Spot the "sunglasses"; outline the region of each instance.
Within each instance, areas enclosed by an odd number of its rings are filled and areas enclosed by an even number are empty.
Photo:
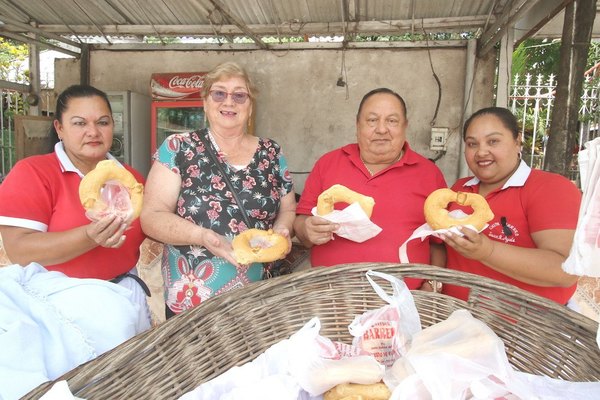
[[[247,100],[249,98],[249,94],[245,92],[237,92],[229,93],[225,91],[219,90],[210,90],[209,93],[213,101],[218,102],[224,102],[229,94],[233,101],[238,104],[244,104]]]

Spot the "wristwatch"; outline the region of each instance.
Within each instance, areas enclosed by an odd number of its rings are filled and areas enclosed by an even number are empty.
[[[443,285],[442,282],[441,282],[434,280],[427,280],[427,284],[428,282],[432,288],[434,293],[440,293],[442,289]]]

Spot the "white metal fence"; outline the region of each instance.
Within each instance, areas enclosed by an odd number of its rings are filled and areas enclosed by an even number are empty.
[[[547,76],[539,75],[535,77],[529,74],[523,76],[515,75],[511,86],[510,107],[519,120],[524,140],[522,157],[531,167],[538,168],[543,167],[555,95],[556,83],[556,76],[552,75]],[[599,136],[600,112],[600,80],[597,75],[600,64],[595,66],[586,72],[581,97],[581,103],[579,111],[578,135],[577,146],[572,150],[574,155],[570,171],[570,179],[577,182],[579,175],[576,153],[580,150],[585,142]]]

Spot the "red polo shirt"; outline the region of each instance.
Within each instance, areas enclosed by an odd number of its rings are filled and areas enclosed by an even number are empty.
[[[58,232],[89,224],[90,220],[85,215],[85,211],[80,202],[78,190],[81,176],[63,152],[61,158],[55,153],[29,157],[17,163],[0,186],[0,225],[15,226],[46,232]],[[69,261],[60,264],[44,266],[49,270],[60,271],[71,277],[111,279],[130,270],[136,265],[139,255],[139,247],[144,238],[138,218],[125,233],[127,238],[119,249],[110,249],[99,246]],[[143,177],[131,167],[125,166],[136,178],[139,182],[144,182]]]
[[[573,183],[560,175],[530,168],[522,161],[520,166],[503,188],[488,194],[486,198],[495,216],[483,233],[493,240],[521,247],[532,248],[536,247],[531,236],[532,233],[549,229],[576,229],[581,198],[581,193]],[[565,305],[576,291],[576,284],[569,287],[545,287],[528,284],[517,280],[492,269],[477,261],[463,257],[447,245],[447,268],[468,272],[488,277],[503,282],[508,283]],[[451,189],[458,191],[479,193],[479,181],[475,178],[464,178],[457,181]],[[450,295],[466,300],[469,292],[467,288],[449,285],[444,285],[443,292]],[[511,231],[511,235],[504,234],[501,217],[505,217],[505,224]],[[450,209],[460,208],[453,202]],[[465,210],[468,214],[473,211]]]
[[[297,209],[298,214],[311,215],[312,208],[316,206],[318,195],[335,184],[341,184],[357,192],[375,198],[375,203],[371,220],[383,230],[378,235],[362,243],[357,243],[335,235],[334,239],[323,245],[313,246],[311,250],[311,262],[313,266],[330,266],[340,264],[363,262],[399,262],[398,248],[408,239],[415,229],[425,223],[423,209],[424,201],[431,192],[446,185],[443,175],[434,163],[411,150],[406,142],[404,148],[405,154],[401,159],[384,170],[372,176],[361,161],[357,144],[350,144],[326,154],[317,161],[306,182]],[[413,240],[408,245],[409,262],[430,264],[429,239],[423,241]],[[346,204],[337,204],[336,209],[343,209]],[[417,288],[418,284],[412,284],[410,288]]]

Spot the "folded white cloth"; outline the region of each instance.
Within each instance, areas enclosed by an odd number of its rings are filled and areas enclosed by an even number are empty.
[[[48,271],[35,262],[27,266],[13,265],[0,268],[0,350],[0,399],[17,399],[43,382],[53,379],[109,350],[143,330],[146,326],[138,305],[131,300],[132,292],[124,287],[103,280],[70,278],[59,272]]]

